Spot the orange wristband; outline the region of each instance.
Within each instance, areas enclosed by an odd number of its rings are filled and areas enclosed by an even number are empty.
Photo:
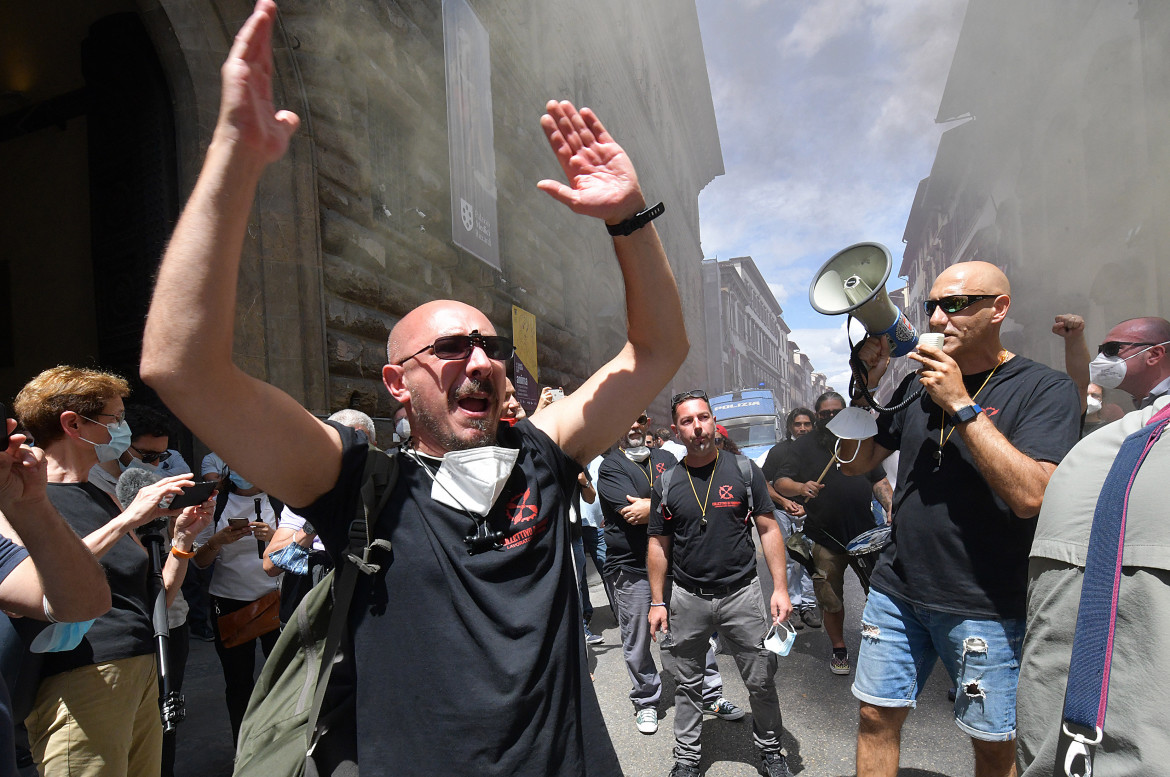
[[[176,547],[171,547],[171,554],[182,559],[190,559],[195,557],[196,553],[194,550],[190,551],[183,551]]]

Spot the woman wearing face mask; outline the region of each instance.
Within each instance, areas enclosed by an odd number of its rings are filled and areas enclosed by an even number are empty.
[[[32,752],[44,775],[66,774],[80,763],[101,762],[112,773],[138,776],[158,775],[162,746],[149,582],[149,555],[133,530],[161,516],[175,516],[173,550],[165,559],[162,574],[169,604],[182,584],[195,536],[211,519],[210,504],[177,512],[159,509],[160,500],[194,484],[190,475],[177,475],[142,488],[125,507],[89,481],[89,473],[96,463],[115,461],[131,444],[131,431],[124,418],[123,398],[130,393],[125,379],[99,371],[62,366],[46,370],[29,382],[16,397],[15,410],[22,425],[44,450],[48,462],[49,498],[106,569],[112,595],[111,611],[96,620],[75,649],[44,654],[42,678],[33,710],[26,720]]]
[[[221,481],[213,522],[200,535],[194,562],[199,568],[205,568],[214,562],[216,567],[210,588],[215,645],[225,679],[225,694],[234,743],[238,737],[239,730],[254,683],[257,642],[266,658],[278,638],[279,615],[274,611],[270,630],[258,636],[235,643],[232,623],[240,617],[224,620],[224,616],[251,608],[259,610],[271,602],[279,607],[280,576],[269,576],[264,569],[263,553],[275,533],[283,506],[246,480],[240,473],[230,470],[230,462],[227,474]]]

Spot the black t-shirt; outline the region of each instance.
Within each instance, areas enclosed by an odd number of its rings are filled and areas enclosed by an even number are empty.
[[[883,551],[872,577],[873,588],[937,610],[986,618],[1025,618],[1028,555],[1035,527],[1035,519],[1022,520],[1014,514],[986,482],[957,430],[948,416],[941,433],[945,442],[940,460],[936,460],[943,412],[925,393],[905,411],[879,417],[877,444],[900,452],[891,544]],[[1080,408],[1077,389],[1068,376],[1018,355],[1000,366],[975,399],[988,418],[1016,449],[1035,460],[1058,463],[1078,440]],[[907,376],[890,401],[894,405],[917,387],[916,375]],[[989,374],[985,372],[963,377],[968,392],[975,393]]]
[[[884,469],[878,467],[863,475],[848,476],[835,464],[828,469],[822,482],[823,488],[816,498],[805,501],[806,514],[805,533],[810,539],[835,551],[844,552],[850,540],[875,526],[871,504],[873,497],[873,485],[885,477]],[[775,465],[773,480],[785,477],[800,483],[817,480],[833,456],[831,443],[826,449],[818,432],[814,431],[794,440],[786,446]]]
[[[146,550],[127,533],[119,539],[99,560],[105,570],[112,597],[111,609],[95,621],[79,645],[71,651],[45,653],[42,666],[42,676],[49,676],[80,667],[137,656],[154,654],[153,630],[149,607],[149,558]],[[49,483],[47,493],[50,501],[76,533],[83,538],[102,527],[122,512],[111,497],[94,484],[88,483]]]
[[[504,548],[470,555],[464,539],[474,524],[469,515],[431,499],[432,478],[422,467],[435,471],[439,460],[401,455],[397,486],[373,533],[392,542],[392,551],[377,559],[384,571],[374,576],[360,576],[350,616],[356,667],[356,735],[358,762],[362,774],[428,777],[452,771],[489,775],[618,777],[621,773],[588,673],[569,532],[568,497],[581,467],[525,419],[514,427],[500,426],[499,446],[519,449],[518,461],[486,520],[492,529],[505,532]],[[312,505],[296,512],[316,527],[327,549],[337,559],[347,546],[347,529],[355,513],[367,446],[352,430],[335,424],[344,442],[342,469],[336,485]]]
[[[774,445],[769,451],[761,468],[766,479],[769,484],[773,484],[778,476],[776,473],[780,462],[788,450],[797,438],[783,440]]]
[[[647,534],[673,537],[671,550],[674,578],[684,584],[711,588],[732,585],[756,574],[755,550],[748,513],[747,485],[734,456],[720,453],[712,463],[694,469],[681,462],[671,478],[669,494],[663,495],[661,482],[655,484]],[[763,474],[757,465],[751,463],[754,513],[771,517],[774,506],[768,494]],[[706,522],[703,526],[704,506]]]
[[[677,465],[677,461],[669,452],[651,448],[649,459],[641,463],[630,460],[620,448],[606,456],[599,468],[597,486],[605,527],[606,559],[604,572],[607,576],[620,568],[645,574],[648,538],[646,525],[630,525],[620,514],[619,510],[628,505],[627,495],[647,498],[651,496],[652,487],[666,470]]]

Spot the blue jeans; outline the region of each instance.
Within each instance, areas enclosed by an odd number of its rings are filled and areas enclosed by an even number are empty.
[[[862,640],[852,692],[860,701],[882,707],[912,707],[939,658],[957,690],[953,714],[958,727],[973,738],[988,741],[1008,741],[1015,738],[1016,695],[1025,626],[1024,619],[971,619],[913,604],[871,588],[861,625]]]
[[[787,561],[786,567],[787,589],[795,616],[802,609],[815,607],[818,603],[815,594],[814,583],[806,568],[790,554],[786,553]],[[793,531],[793,518],[782,510],[776,510],[773,514],[782,530],[786,541]]]
[[[610,605],[616,616],[612,595],[612,589],[603,571],[605,566],[607,550],[603,528],[586,525],[582,525],[582,541],[585,554],[592,559],[597,570],[603,581],[603,586]],[[582,574],[582,600],[583,604],[588,601],[588,587],[586,578]],[[592,606],[588,609],[591,613]]]

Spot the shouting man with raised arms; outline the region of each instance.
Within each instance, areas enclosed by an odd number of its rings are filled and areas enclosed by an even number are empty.
[[[586,668],[582,627],[568,531],[568,494],[580,468],[626,430],[680,366],[688,350],[678,291],[654,227],[630,160],[592,112],[551,101],[540,123],[570,185],[544,180],[537,186],[576,212],[610,224],[627,294],[628,341],[618,354],[565,399],[510,428],[499,423],[511,344],[482,312],[458,301],[434,300],[405,315],[390,333],[383,380],[392,397],[406,408],[413,446],[402,455],[397,485],[373,533],[393,543],[379,575],[361,581],[349,615],[356,679],[356,722],[336,740],[350,746],[363,774],[428,775],[452,772],[491,775],[621,775]],[[272,106],[272,33],[277,11],[271,0],[260,0],[224,63],[221,111],[202,172],[163,260],[146,330],[141,374],[191,430],[252,483],[281,499],[312,523],[335,558],[345,549],[367,450],[364,436],[340,425],[321,422],[282,391],[244,373],[231,361],[236,278],[250,208],[264,167],[282,157],[300,120]]]

